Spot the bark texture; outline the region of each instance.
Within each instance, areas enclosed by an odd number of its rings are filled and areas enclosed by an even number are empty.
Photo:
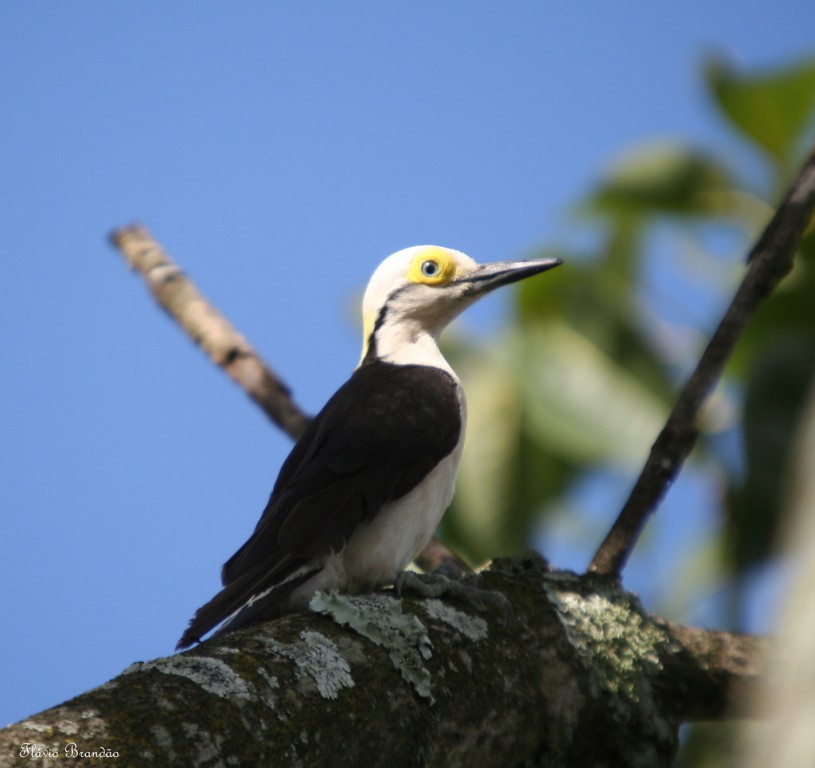
[[[479,587],[481,592],[430,599],[384,593],[360,597],[318,595],[309,614],[291,616],[205,643],[185,653],[133,665],[113,680],[74,699],[0,731],[0,765],[257,766],[499,766],[670,765],[677,746],[677,728],[684,720],[722,718],[732,694],[757,677],[762,640],[682,628],[645,613],[635,596],[600,578],[550,570],[543,559],[532,557],[494,561],[488,570],[455,583]],[[512,608],[488,598],[503,594]]]

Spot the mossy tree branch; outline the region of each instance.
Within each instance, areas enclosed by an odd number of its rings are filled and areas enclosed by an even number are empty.
[[[323,597],[322,614],[294,615],[204,643],[186,653],[131,666],[117,679],[0,732],[0,765],[31,765],[22,745],[63,754],[66,744],[76,743],[78,751],[114,750],[126,765],[269,765],[394,766],[629,765],[670,766],[677,746],[677,728],[682,721],[723,717],[730,693],[757,677],[762,640],[729,634],[730,651],[721,655],[722,634],[680,628],[645,613],[635,597],[595,577],[550,571],[541,559],[533,557],[497,561],[481,575],[466,577],[481,588],[501,592],[512,602],[512,615],[489,603],[479,607],[455,600],[397,600],[385,593],[359,598]],[[46,757],[40,765],[65,764]]]

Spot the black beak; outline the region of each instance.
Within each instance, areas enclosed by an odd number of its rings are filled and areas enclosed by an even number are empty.
[[[459,278],[454,282],[465,285],[467,295],[481,295],[501,286],[507,285],[556,267],[563,263],[561,259],[551,258],[531,261],[510,261],[496,262],[480,265],[473,271]]]

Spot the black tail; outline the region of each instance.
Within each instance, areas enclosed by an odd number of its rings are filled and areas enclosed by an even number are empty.
[[[276,585],[273,582],[279,577],[277,573],[260,575],[250,572],[229,584],[196,612],[189,625],[176,646],[176,650],[184,649],[196,642],[200,642],[204,635],[223,621],[229,619],[214,636],[220,635],[286,614],[292,610],[288,603],[288,598],[295,589],[317,573],[321,569],[317,568],[298,575]]]

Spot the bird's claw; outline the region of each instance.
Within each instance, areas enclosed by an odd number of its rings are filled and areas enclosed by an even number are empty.
[[[497,609],[503,612],[506,623],[515,615],[510,602],[506,596],[499,592],[482,588],[461,579],[451,579],[435,570],[432,574],[421,574],[411,571],[402,571],[395,580],[394,586],[397,596],[401,598],[406,591],[424,599],[450,597],[461,600],[480,612]],[[467,581],[477,581],[481,578],[476,574],[469,574]]]

